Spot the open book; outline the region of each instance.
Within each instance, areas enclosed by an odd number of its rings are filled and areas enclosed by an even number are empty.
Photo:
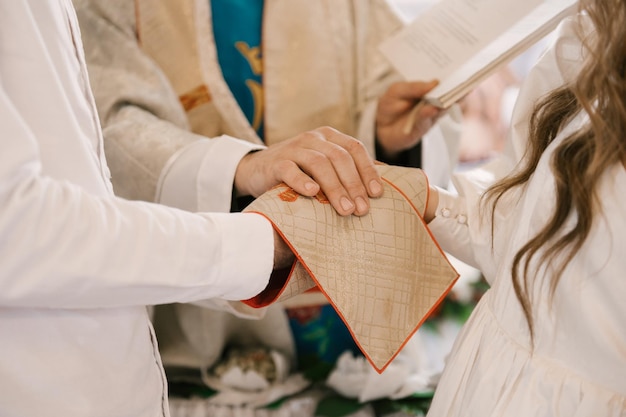
[[[424,12],[398,33],[380,45],[381,51],[398,71],[408,80],[428,81],[437,78],[441,83],[425,97],[426,102],[442,108],[447,108],[471,91],[478,84],[502,66],[526,50],[554,29],[563,18],[576,12],[578,0],[441,0]]]

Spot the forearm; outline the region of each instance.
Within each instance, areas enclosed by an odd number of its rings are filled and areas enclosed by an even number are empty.
[[[188,132],[187,118],[171,86],[156,64],[141,49],[136,34],[134,10],[131,2],[110,3],[94,0],[80,3],[77,12],[82,30],[82,36],[91,84],[105,138],[105,146],[116,193],[126,198],[154,201],[157,182],[165,165],[172,155],[198,138]]]
[[[124,2],[119,8],[112,4],[94,0],[84,2],[77,12],[82,25],[91,82],[105,136],[105,149],[116,194],[134,200],[154,201],[191,211],[211,211],[228,212],[230,207],[235,169],[244,154],[261,147],[226,137],[214,139],[192,133],[186,115],[170,82],[158,66],[141,48],[135,33],[133,10],[126,7],[132,2]]]
[[[273,236],[270,223],[258,215],[214,214],[198,215],[153,204],[129,201],[113,197],[101,167],[106,162],[74,130],[61,128],[49,131],[38,126],[37,113],[26,112],[0,87],[0,128],[4,152],[0,156],[0,239],[7,244],[0,245],[3,267],[0,273],[0,305],[19,307],[72,308],[94,308],[191,301],[200,298],[221,297],[234,299],[251,297],[264,288],[272,268]],[[57,150],[60,142],[64,144],[63,151]]]
[[[116,194],[125,198],[136,200],[155,201],[158,183],[164,169],[175,154],[203,138],[176,126],[169,122],[158,118],[154,115],[139,108],[131,106],[127,106],[105,125],[103,129],[105,150],[109,167],[112,173],[112,180]]]
[[[493,251],[505,246],[509,237],[501,228],[507,223],[517,201],[515,189],[506,194],[494,209],[489,201],[483,201],[483,194],[491,185],[510,171],[510,164],[506,158],[496,158],[495,160],[471,170],[459,172],[453,175],[454,192],[439,188],[431,189],[425,218],[431,231],[443,249],[460,260],[481,270],[486,277],[491,278],[495,273],[493,258]]]

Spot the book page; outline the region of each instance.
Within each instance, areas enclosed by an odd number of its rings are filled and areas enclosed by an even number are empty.
[[[455,101],[467,92],[472,87],[476,77],[481,78],[489,73],[491,68],[503,64],[509,61],[531,46],[552,31],[564,17],[575,12],[578,0],[546,0],[536,7],[504,33],[488,43],[485,47],[457,68],[452,70],[446,78],[442,79],[440,84],[428,94],[427,99],[453,94],[448,100]]]
[[[419,80],[442,79],[446,77],[462,63],[478,52],[540,4],[543,0],[441,0],[422,14],[397,35],[381,44],[381,50],[407,80]]]

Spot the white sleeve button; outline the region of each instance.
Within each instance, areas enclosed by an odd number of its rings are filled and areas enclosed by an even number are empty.
[[[461,214],[456,217],[456,218],[459,224],[467,224],[467,216],[462,214]]]
[[[448,208],[442,208],[441,211],[441,216],[445,218],[449,218],[451,215],[451,210]]]

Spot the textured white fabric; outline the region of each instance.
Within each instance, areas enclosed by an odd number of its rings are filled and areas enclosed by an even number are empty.
[[[580,251],[564,271],[553,300],[549,300],[547,285],[550,275],[544,268],[538,272],[531,285],[535,331],[534,349],[532,353],[527,324],[512,287],[510,270],[513,254],[543,227],[554,207],[554,180],[549,167],[552,151],[561,139],[586,121],[580,116],[568,125],[547,151],[523,193],[513,192],[498,207],[493,241],[490,232],[490,222],[480,219],[475,209],[476,199],[484,185],[467,177],[457,179],[456,185],[464,197],[457,199],[445,195],[440,201],[437,218],[429,225],[443,248],[453,254],[460,253],[483,270],[492,287],[481,300],[457,340],[435,395],[429,417],[479,416],[483,417],[506,416],[586,417],[626,415],[626,282],[624,278],[626,246],[626,173],[623,166],[608,167],[599,190],[602,214],[597,216],[589,237]],[[582,49],[574,18],[563,23],[553,46],[530,74],[522,88],[513,122],[512,148],[520,154],[526,142],[528,114],[538,96],[570,79],[580,66]],[[463,226],[456,220],[460,215],[467,216],[468,222]],[[570,226],[577,221],[574,215],[569,221]]]
[[[265,287],[272,268],[273,236],[270,223],[255,214],[196,215],[147,203],[133,203],[114,197],[104,156],[100,128],[87,77],[76,19],[70,0],[25,0],[0,2],[0,234],[0,415],[4,417],[56,416],[146,416],[169,416],[163,372],[145,305],[220,297],[232,299],[249,298]]]

